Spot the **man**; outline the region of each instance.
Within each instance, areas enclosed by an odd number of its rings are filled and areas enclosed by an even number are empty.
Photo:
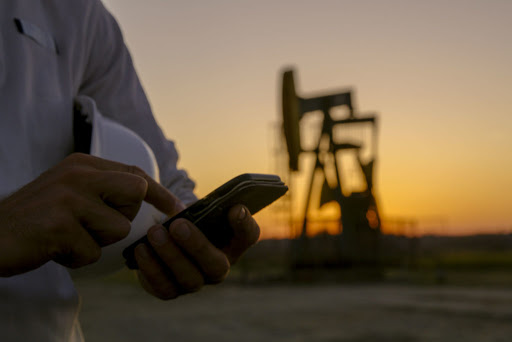
[[[0,5],[0,195],[3,199],[0,203],[0,273],[5,277],[0,279],[0,341],[82,341],[77,316],[79,300],[66,267],[79,267],[98,260],[102,247],[123,238],[130,231],[129,222],[135,215],[142,201],[147,201],[166,214],[173,215],[195,200],[192,182],[184,171],[176,169],[177,154],[172,142],[166,140],[154,119],[116,22],[99,0],[3,0]],[[150,293],[162,299],[169,299],[198,289],[204,284],[222,281],[234,261],[258,238],[259,228],[246,209],[236,205],[228,214],[236,236],[222,252],[210,244],[195,226],[185,220],[175,220],[168,232],[158,225],[149,228],[148,235],[151,246],[139,245],[135,251],[141,284]],[[146,141],[156,155],[160,172],[161,186],[137,168],[82,154],[73,154],[73,100],[78,94],[93,98],[102,114],[134,131]]]

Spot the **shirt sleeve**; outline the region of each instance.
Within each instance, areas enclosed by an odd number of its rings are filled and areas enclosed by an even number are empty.
[[[91,12],[86,21],[86,29],[85,50],[88,55],[79,90],[79,94],[87,95],[94,99],[101,113],[134,131],[150,146],[154,153],[158,163],[160,174],[160,182],[182,201],[187,205],[197,200],[193,192],[195,184],[185,171],[177,168],[178,154],[173,141],[167,140],[154,117],[149,103],[134,68],[130,54],[124,42],[121,31],[116,21],[99,0],[94,2]]]

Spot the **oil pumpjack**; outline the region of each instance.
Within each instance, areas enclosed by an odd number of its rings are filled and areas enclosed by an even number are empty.
[[[310,97],[299,97],[296,92],[293,69],[288,69],[282,73],[282,102],[283,128],[289,160],[288,166],[291,175],[299,173],[301,167],[300,156],[304,154],[313,154],[315,161],[309,179],[304,208],[302,225],[300,235],[292,243],[292,267],[296,269],[325,266],[346,268],[351,267],[375,268],[378,264],[378,254],[381,223],[374,192],[373,172],[377,153],[377,115],[359,115],[354,109],[352,98],[352,90]],[[341,216],[337,219],[341,229],[339,234],[333,237],[336,253],[327,258],[318,257],[318,248],[313,250],[308,232],[312,220],[311,213],[313,198],[319,199],[311,194],[321,192],[318,208],[329,202],[337,202]],[[302,146],[301,127],[305,113],[319,112],[322,117],[320,130],[316,146],[305,150]],[[354,159],[355,168],[352,172],[358,172],[363,184],[362,188],[355,191],[349,191],[348,178],[341,176],[346,165],[342,165],[343,155]],[[355,139],[342,132],[363,126],[371,133],[364,138]],[[333,116],[333,110],[340,107],[346,107],[348,114],[340,118]],[[319,184],[317,174],[323,173],[323,183]],[[363,158],[363,147],[367,153]],[[311,133],[311,129],[304,132]]]

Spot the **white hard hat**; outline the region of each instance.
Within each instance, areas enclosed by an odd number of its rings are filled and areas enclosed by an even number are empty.
[[[136,165],[157,181],[159,181],[159,172],[155,157],[150,147],[136,133],[114,121],[102,116],[92,98],[85,96],[77,96],[75,100],[75,107],[79,107],[82,117],[92,129],[90,137],[90,154],[98,157],[131,165]],[[161,223],[166,216],[148,203],[143,202],[138,213],[132,222],[130,231],[127,237],[111,245],[102,248],[101,258],[96,262],[78,269],[69,270],[73,276],[97,276],[109,274],[119,270],[124,266],[123,249],[146,234],[148,229],[156,223]]]

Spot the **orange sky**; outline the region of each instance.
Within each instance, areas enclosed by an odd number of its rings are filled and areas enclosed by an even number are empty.
[[[512,46],[510,42],[512,2],[508,1],[326,1],[234,1],[209,1],[109,0],[104,2],[119,21],[157,118],[168,137],[175,140],[182,156],[180,163],[198,183],[197,192],[201,197],[231,177],[244,172],[287,173],[276,169],[274,148],[276,144],[275,128],[280,119],[278,98],[279,72],[283,66],[294,65],[297,71],[298,91],[303,94],[347,87],[354,87],[356,107],[362,111],[375,111],[380,115],[379,156],[376,172],[376,188],[382,216],[390,220],[402,217],[418,219],[418,232],[454,234],[482,231],[512,231],[512,200],[508,193],[512,188],[512,95]],[[279,224],[268,223],[279,207],[259,215],[264,237],[287,235],[284,215]],[[297,176],[297,193],[302,190],[304,177]]]

